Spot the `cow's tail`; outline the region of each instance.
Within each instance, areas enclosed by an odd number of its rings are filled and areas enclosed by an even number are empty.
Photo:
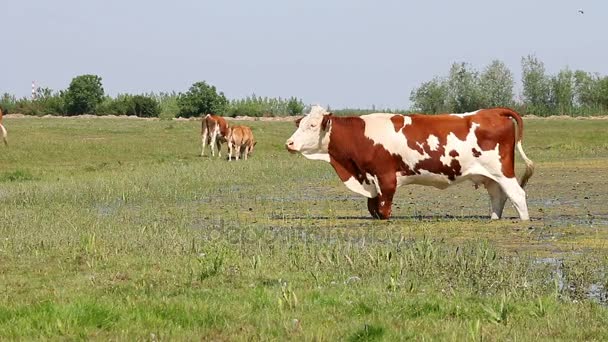
[[[201,120],[201,134],[204,134],[206,128],[208,128],[208,126],[207,121],[210,116],[210,114],[206,114],[208,115],[203,116]]]
[[[523,132],[523,120],[519,114],[512,110],[505,110],[502,115],[510,118],[515,121],[515,127],[516,147],[520,155],[524,161],[526,166],[526,169],[519,183],[522,188],[526,185],[529,179],[534,173],[534,163],[526,155],[524,151],[522,146]]]

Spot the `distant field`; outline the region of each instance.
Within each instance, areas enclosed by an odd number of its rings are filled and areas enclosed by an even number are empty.
[[[310,161],[284,151],[283,144],[295,129],[291,122],[242,122],[252,127],[259,142],[250,161],[240,163],[200,156],[199,124],[195,121],[152,121],[117,119],[75,119],[7,118],[4,123],[9,132],[9,148],[0,146],[0,339],[178,340],[252,340],[266,339],[369,340],[424,339],[473,340],[608,339],[608,177],[608,120],[525,120],[524,149],[538,167],[527,188],[532,222],[520,223],[511,204],[507,204],[505,220],[490,223],[487,193],[467,183],[442,191],[426,187],[403,187],[397,192],[391,221],[375,221],[368,218],[365,199],[345,189],[327,163]]]

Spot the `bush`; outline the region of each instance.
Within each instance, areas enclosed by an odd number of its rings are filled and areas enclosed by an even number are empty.
[[[158,117],[160,113],[160,106],[157,100],[151,97],[142,95],[136,95],[131,97],[131,105],[129,109],[128,115],[135,115],[139,117]]]
[[[89,113],[95,113],[97,108],[102,102],[104,98],[104,90],[102,86],[101,77],[94,75],[83,75],[73,78],[68,88],[64,93],[65,105],[66,111],[68,115],[75,115]]]
[[[179,112],[179,107],[177,102],[178,94],[174,92],[168,93],[162,92],[157,95],[153,94],[149,95],[154,98],[158,101],[160,108],[160,115],[158,115],[162,118],[169,119],[173,118],[177,116]]]
[[[15,112],[16,105],[17,101],[14,95],[12,95],[8,93],[4,93],[0,99],[0,107],[2,110],[4,114],[13,113]]]
[[[302,101],[294,97],[292,97],[288,100],[287,105],[287,110],[288,114],[293,116],[302,114],[303,111],[305,106],[304,105]]]
[[[107,96],[98,107],[97,112],[101,114],[130,115],[141,117],[158,117],[160,113],[160,106],[158,101],[153,97],[145,95],[138,95],[120,94],[114,99]]]
[[[221,115],[223,115],[228,105],[228,101],[222,92],[218,93],[216,87],[209,85],[205,82],[197,82],[192,85],[187,93],[180,93],[177,99],[177,104],[179,108],[178,117],[189,117],[198,116],[211,113]]]
[[[226,111],[226,115],[234,117],[239,116],[250,116],[254,117],[271,116],[277,116],[298,115],[302,113],[305,107],[302,101],[294,97],[289,99],[261,97],[254,94],[244,99],[240,99],[231,101]]]

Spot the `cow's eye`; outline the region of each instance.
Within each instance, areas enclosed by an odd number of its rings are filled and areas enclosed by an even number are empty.
[[[310,127],[312,128],[314,128],[318,125],[314,124],[311,124]]]

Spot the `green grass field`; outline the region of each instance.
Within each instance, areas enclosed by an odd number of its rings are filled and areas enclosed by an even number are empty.
[[[175,340],[348,340],[352,341],[408,339],[475,340],[608,340],[607,284],[608,242],[608,120],[526,120],[524,149],[538,167],[527,188],[532,222],[520,223],[510,202],[506,210],[507,219],[491,223],[487,193],[467,183],[442,191],[424,187],[403,187],[397,192],[391,221],[369,220],[365,199],[344,188],[329,164],[286,153],[282,145],[295,129],[291,122],[249,122],[259,143],[250,161],[240,163],[200,156],[199,123],[192,121],[151,121],[120,119],[81,119],[7,118],[10,147],[0,147],[0,339]]]

